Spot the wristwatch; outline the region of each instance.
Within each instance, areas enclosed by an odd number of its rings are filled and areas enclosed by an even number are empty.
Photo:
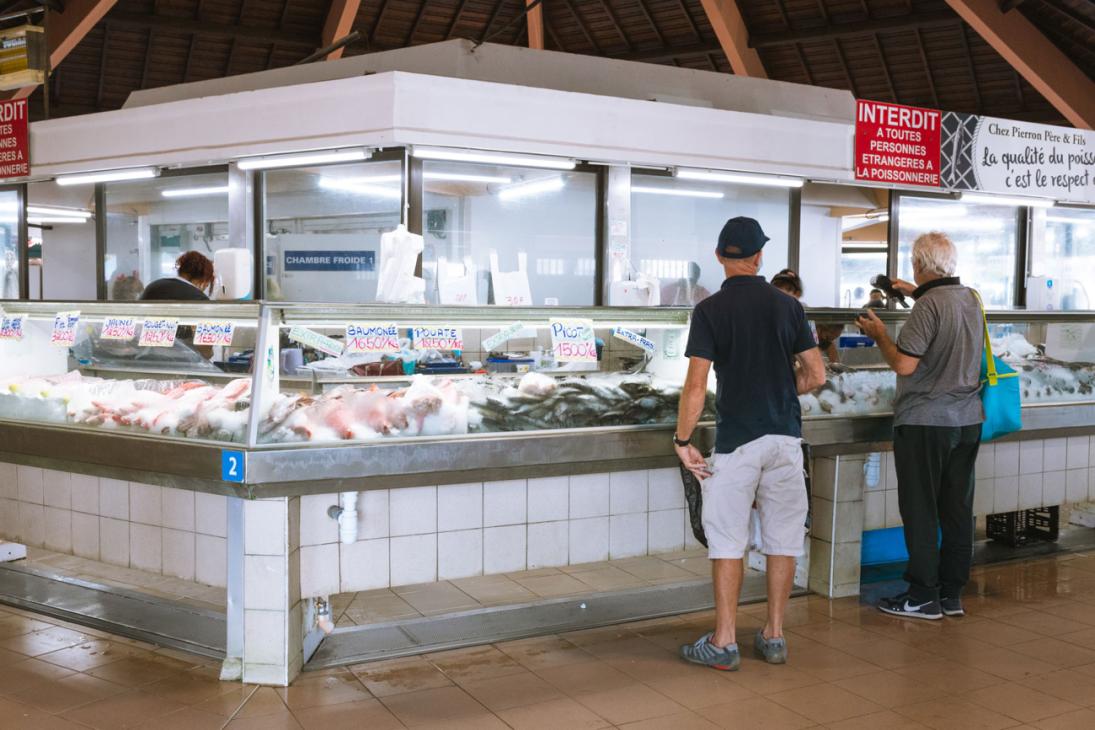
[[[685,447],[691,444],[691,437],[682,440],[678,438],[674,431],[673,438],[673,442],[676,446],[681,447]]]

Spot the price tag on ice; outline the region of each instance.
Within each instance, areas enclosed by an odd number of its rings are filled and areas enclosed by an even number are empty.
[[[613,331],[613,336],[618,339],[622,340],[638,347],[651,354],[655,352],[656,348],[655,344],[647,338],[627,329],[621,328],[615,328]]]
[[[175,318],[146,318],[142,322],[138,346],[145,347],[174,347],[179,321]]]
[[[294,326],[290,329],[288,336],[290,339],[313,349],[336,357],[342,354],[344,347],[342,343],[329,337],[327,337],[307,328]]]
[[[414,327],[412,331],[414,345],[415,349],[431,349],[444,351],[463,350],[464,346],[461,328],[445,326],[437,327]]]
[[[24,335],[25,315],[15,315],[5,314],[0,317],[0,340],[22,341]]]
[[[482,341],[483,350],[487,352],[494,350],[500,345],[515,336],[526,327],[523,323],[517,322],[511,324],[494,335],[491,336]]]
[[[136,319],[131,317],[107,317],[104,321],[100,333],[100,339],[109,340],[130,340],[137,336],[137,326]]]
[[[346,352],[359,353],[371,353],[394,354],[400,352],[398,328],[393,324],[347,323],[346,328]]]
[[[234,326],[233,322],[215,321],[201,321],[195,326],[194,345],[213,346],[231,346],[234,335]]]
[[[66,312],[58,312],[54,318],[50,341],[51,346],[64,347],[72,347],[75,343],[76,333],[80,317],[80,311],[68,311]]]
[[[597,355],[592,320],[586,319],[553,319],[549,320],[554,358],[558,362],[597,362]]]

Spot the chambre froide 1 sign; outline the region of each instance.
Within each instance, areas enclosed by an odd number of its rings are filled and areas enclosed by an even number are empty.
[[[855,133],[855,179],[869,182],[932,187],[940,187],[941,111],[879,102],[858,100]]]

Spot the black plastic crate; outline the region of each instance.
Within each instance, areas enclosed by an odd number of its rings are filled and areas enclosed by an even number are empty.
[[[1022,546],[1035,541],[1057,541],[1059,533],[1059,506],[1038,508],[1005,513],[987,515],[986,526],[987,536],[992,540],[1014,547]]]

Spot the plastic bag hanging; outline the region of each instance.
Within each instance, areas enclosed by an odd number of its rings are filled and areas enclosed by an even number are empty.
[[[408,232],[404,224],[400,224],[392,231],[383,234],[380,239],[380,267],[376,300],[385,303],[425,303],[425,280],[414,275],[419,257],[424,249],[424,240],[422,236]]]

